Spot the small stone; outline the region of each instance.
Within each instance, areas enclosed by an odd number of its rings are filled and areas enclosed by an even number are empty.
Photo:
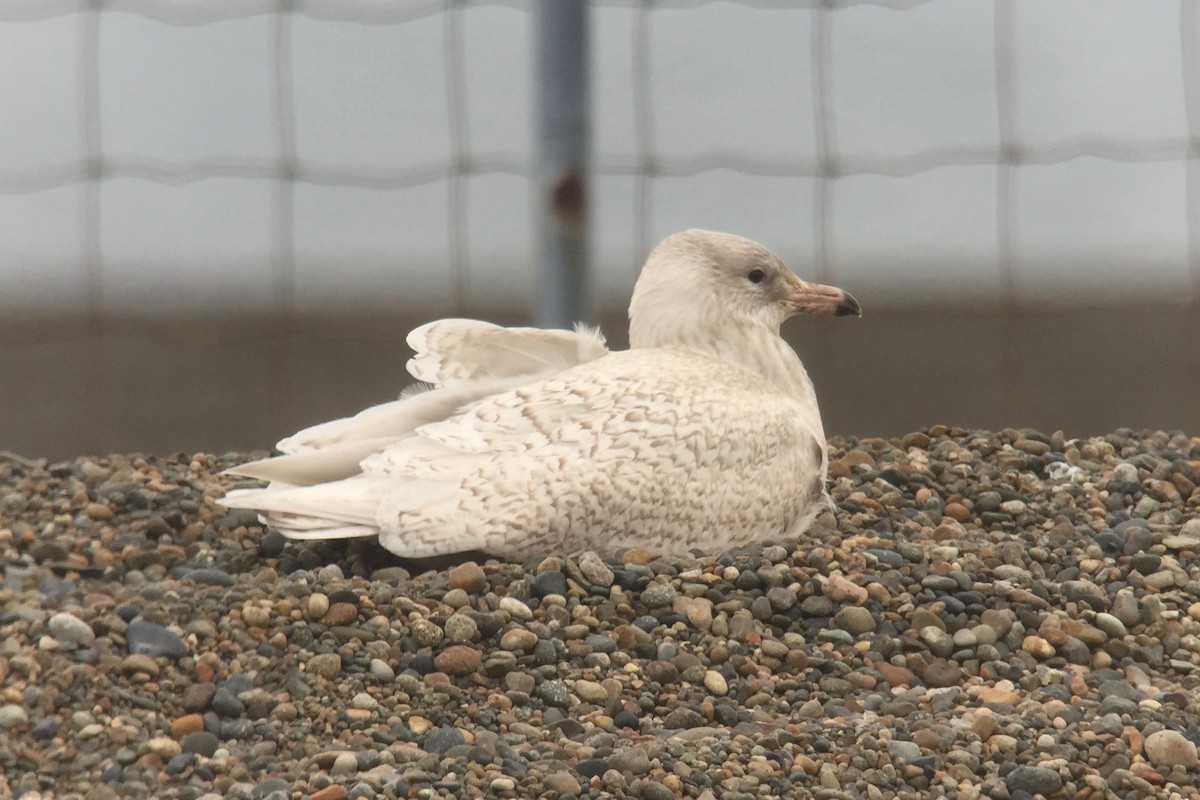
[[[874,631],[876,627],[876,622],[874,617],[868,609],[860,606],[845,606],[833,617],[833,623],[842,629],[856,635],[862,634]]]
[[[1156,766],[1194,768],[1198,763],[1198,756],[1196,744],[1189,740],[1182,734],[1173,730],[1161,730],[1147,736],[1143,746],[1148,760]]]
[[[181,750],[185,753],[193,753],[207,758],[213,756],[219,745],[219,741],[216,735],[207,731],[199,731],[186,735],[181,742]]]
[[[909,762],[921,757],[922,754],[920,746],[911,741],[895,740],[888,741],[888,753],[894,758],[898,758],[902,761]]]
[[[499,644],[502,649],[514,652],[522,652],[530,650],[538,643],[538,636],[532,632],[521,628],[514,628],[507,631],[501,636]]]
[[[482,661],[482,655],[480,651],[467,645],[452,645],[436,655],[433,662],[437,669],[450,675],[458,676],[470,674],[478,669]]]
[[[1055,648],[1045,638],[1035,635],[1030,635],[1025,637],[1022,643],[1022,650],[1039,659],[1047,659],[1052,657],[1055,653]]]
[[[447,639],[453,642],[460,643],[472,642],[479,638],[479,629],[476,621],[466,614],[460,613],[455,613],[448,618],[444,624],[444,631]]]
[[[451,569],[448,574],[448,581],[451,588],[458,588],[473,594],[478,594],[486,590],[488,584],[486,575],[481,567],[473,561],[468,561]]]
[[[334,783],[312,792],[310,796],[311,800],[345,800],[348,796],[348,791],[344,786]]]
[[[1139,601],[1130,590],[1122,590],[1113,598],[1112,613],[1127,629],[1139,623],[1141,619],[1142,612]]]
[[[91,627],[81,619],[73,614],[60,612],[51,616],[47,624],[50,634],[61,643],[75,645],[91,645],[95,639],[95,634]]]
[[[321,619],[322,624],[330,626],[346,625],[356,621],[358,616],[358,609],[355,604],[347,602],[337,602],[330,605],[329,609]]]
[[[920,629],[919,634],[920,638],[929,646],[930,650],[935,656],[944,657],[950,656],[954,649],[953,638],[939,627],[931,625]]]
[[[555,795],[570,794],[578,794],[581,790],[581,786],[578,780],[568,772],[564,771],[557,771],[549,774],[544,777],[542,782],[544,788],[553,791]]]
[[[648,608],[657,608],[671,605],[676,596],[676,591],[670,584],[664,583],[655,583],[647,586],[641,593],[641,600]]]
[[[944,515],[960,523],[968,522],[972,516],[971,512],[964,504],[957,502],[947,503],[943,511]]]
[[[351,775],[358,772],[358,760],[354,753],[348,752],[343,752],[338,754],[330,768],[330,775],[341,776]]]
[[[930,687],[939,688],[945,688],[959,685],[963,679],[961,669],[956,662],[943,658],[935,658],[922,670],[921,677]]]
[[[722,674],[715,670],[706,670],[703,680],[703,683],[706,689],[713,695],[717,697],[724,697],[728,692],[728,683]]]
[[[866,589],[854,583],[841,575],[836,574],[829,577],[823,587],[824,594],[832,601],[836,603],[849,603],[860,604],[866,601],[869,595]]]
[[[136,674],[140,673],[153,678],[159,675],[160,669],[156,661],[149,655],[142,653],[135,653],[122,660],[121,671],[127,674]]]
[[[165,656],[174,659],[182,658],[188,651],[186,646],[178,635],[161,625],[138,618],[128,624],[125,635],[128,651],[133,654],[143,654],[153,657]]]
[[[465,737],[459,729],[454,727],[442,727],[428,731],[423,743],[423,749],[430,753],[444,754],[452,748],[465,743]]]
[[[189,734],[204,730],[204,721],[203,716],[197,713],[193,713],[178,718],[171,723],[171,734],[174,738],[179,739]]]
[[[91,502],[86,505],[84,509],[85,515],[93,520],[99,521],[110,520],[113,516],[114,512],[107,504],[95,502]]]
[[[1034,795],[1050,796],[1062,786],[1062,778],[1056,770],[1045,767],[1022,765],[1013,770],[1008,776],[1008,786],[1010,790],[1018,790]]]
[[[1115,616],[1109,613],[1101,612],[1096,615],[1095,621],[1097,627],[1111,638],[1120,638],[1127,635],[1127,629],[1123,622]]]
[[[646,751],[639,747],[633,746],[620,748],[614,751],[608,760],[610,768],[620,773],[629,772],[635,776],[646,775],[652,767]]]
[[[509,596],[504,596],[500,598],[498,607],[500,611],[506,614],[511,618],[520,621],[527,621],[533,619],[533,613],[528,604],[516,598]]]
[[[575,681],[574,686],[575,693],[582,701],[593,703],[603,703],[607,701],[608,697],[608,691],[599,683],[581,679]]]
[[[326,678],[334,678],[341,674],[342,670],[342,663],[340,655],[336,653],[316,654],[309,658],[306,665],[306,670],[311,673]]]
[[[580,555],[577,562],[579,568],[585,579],[592,585],[611,586],[615,578],[614,573],[595,552],[589,550]]]
[[[319,620],[323,618],[330,608],[330,601],[328,596],[323,593],[316,592],[308,596],[305,606],[306,616],[311,620]]]
[[[369,664],[369,670],[371,675],[382,683],[392,683],[395,679],[395,671],[387,662],[379,658],[372,658]]]
[[[890,686],[911,686],[915,679],[914,673],[909,669],[886,662],[877,662],[873,666],[880,673]]]
[[[22,706],[14,704],[0,706],[0,729],[8,729],[27,726],[29,720],[28,714]]]
[[[413,638],[421,645],[427,647],[431,647],[435,646],[441,642],[444,636],[443,630],[435,623],[427,619],[420,618],[410,622],[410,628]]]
[[[181,744],[174,739],[169,737],[156,737],[147,741],[145,746],[147,751],[156,755],[165,761],[180,754],[182,751]]]
[[[209,682],[190,684],[184,691],[181,701],[181,705],[184,710],[191,712],[202,712],[208,708],[216,692],[216,686]]]
[[[679,707],[668,713],[663,719],[663,727],[667,729],[690,729],[700,727],[705,724],[705,720],[703,716],[693,709],[684,707]]]
[[[559,680],[546,680],[536,686],[535,693],[546,704],[550,706],[564,709],[570,706],[570,695],[564,683]]]

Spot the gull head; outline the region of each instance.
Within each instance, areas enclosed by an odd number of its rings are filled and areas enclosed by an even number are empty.
[[[859,304],[850,294],[838,288],[807,282],[794,275],[777,256],[759,243],[731,234],[692,229],[668,237],[651,252],[636,283],[629,310],[631,347],[701,344],[705,337],[720,336],[731,330],[764,329],[777,335],[782,322],[795,315],[862,316]]]

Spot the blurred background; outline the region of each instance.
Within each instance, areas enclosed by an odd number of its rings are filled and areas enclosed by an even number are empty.
[[[815,379],[829,434],[892,435],[936,423],[1096,434],[1120,427],[1200,430],[1200,15],[1196,1],[1097,0],[694,2],[595,0],[590,9],[592,169],[588,213],[597,315],[614,345],[625,342],[624,309],[639,266],[653,243],[682,227],[708,227],[758,238],[802,276],[843,287],[860,299],[862,320],[796,320],[785,329]],[[534,3],[417,0],[5,0],[0,18],[0,450],[57,458],[90,453],[261,450],[297,428],[392,398],[406,382],[404,334],[415,324],[449,314],[528,323],[535,296]]]

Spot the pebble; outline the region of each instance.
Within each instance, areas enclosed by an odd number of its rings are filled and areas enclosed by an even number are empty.
[[[327,653],[311,656],[306,665],[306,670],[310,673],[329,679],[337,677],[342,672],[342,661],[340,655],[336,653]]]
[[[1198,763],[1197,745],[1176,730],[1159,730],[1146,737],[1143,746],[1148,760],[1156,766],[1194,768]]]
[[[14,754],[16,770],[88,797],[149,796],[249,800],[480,796],[618,796],[744,800],[806,792],[822,797],[1084,797],[1200,794],[1193,698],[1200,625],[1200,437],[1119,431],[1085,440],[1014,429],[990,433],[935,426],[895,439],[830,440],[831,490],[838,513],[821,517],[809,534],[723,553],[668,555],[633,549],[617,557],[553,554],[521,564],[495,559],[402,566],[372,541],[306,543],[264,533],[253,514],[231,515],[215,504],[236,454],[157,458],[125,456],[54,463],[0,460],[0,499],[7,514],[0,541],[5,577],[0,587],[0,751]],[[20,762],[35,747],[52,754],[65,740],[80,757]],[[85,511],[93,501],[112,514],[100,528]],[[18,784],[23,797],[42,790]]]
[[[487,589],[487,578],[482,568],[476,562],[468,561],[451,569],[448,574],[448,582],[451,588],[461,589],[472,594],[479,594]]]
[[[587,581],[593,585],[608,587],[612,585],[615,579],[615,575],[612,569],[604,563],[603,559],[593,551],[586,551],[580,555],[577,562],[580,572]]]
[[[0,707],[0,729],[7,729],[23,727],[29,724],[29,717],[27,712],[21,705],[13,704],[7,704]]]
[[[466,740],[461,731],[453,727],[442,727],[431,730],[426,734],[422,745],[424,750],[431,753],[443,754],[455,747],[464,744]]]
[[[1057,770],[1046,767],[1022,765],[1017,767],[1009,773],[1007,781],[1009,789],[1023,792],[1033,795],[1041,795],[1048,796],[1058,791],[1062,786],[1063,780]]]
[[[128,651],[135,654],[142,654],[154,657],[166,657],[176,659],[186,656],[188,649],[178,635],[162,625],[138,618],[130,622],[125,632]]]
[[[482,653],[473,647],[465,645],[451,645],[439,653],[434,659],[434,666],[439,670],[453,676],[467,675],[477,670],[482,662]]]
[[[500,647],[509,651],[522,652],[530,650],[538,643],[538,636],[533,632],[520,628],[514,628],[505,632],[501,637],[499,643]]]
[[[95,640],[95,633],[89,625],[78,617],[72,614],[59,612],[50,617],[47,627],[51,635],[61,643],[73,645],[91,645]]]

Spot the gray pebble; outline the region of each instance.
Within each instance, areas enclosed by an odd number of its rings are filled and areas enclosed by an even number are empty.
[[[651,768],[650,760],[645,750],[637,746],[616,749],[608,760],[610,768],[622,773],[628,772],[636,776],[647,774]]]
[[[1050,795],[1057,791],[1062,785],[1062,778],[1056,770],[1044,767],[1021,765],[1008,774],[1008,785],[1010,790],[1018,790],[1031,794]]]
[[[613,572],[595,552],[587,551],[579,556],[577,564],[584,578],[592,585],[611,586],[615,577]]]
[[[138,618],[130,623],[125,632],[128,652],[132,654],[144,654],[153,657],[163,656],[175,659],[185,656],[188,652],[187,647],[178,635],[161,625]]]
[[[23,727],[28,724],[29,720],[28,713],[21,705],[11,704],[0,706],[0,728],[5,730],[18,727]]]
[[[65,644],[83,645],[87,646],[95,642],[95,635],[91,627],[85,622],[73,614],[60,612],[51,616],[47,624],[50,634],[57,640]]]

